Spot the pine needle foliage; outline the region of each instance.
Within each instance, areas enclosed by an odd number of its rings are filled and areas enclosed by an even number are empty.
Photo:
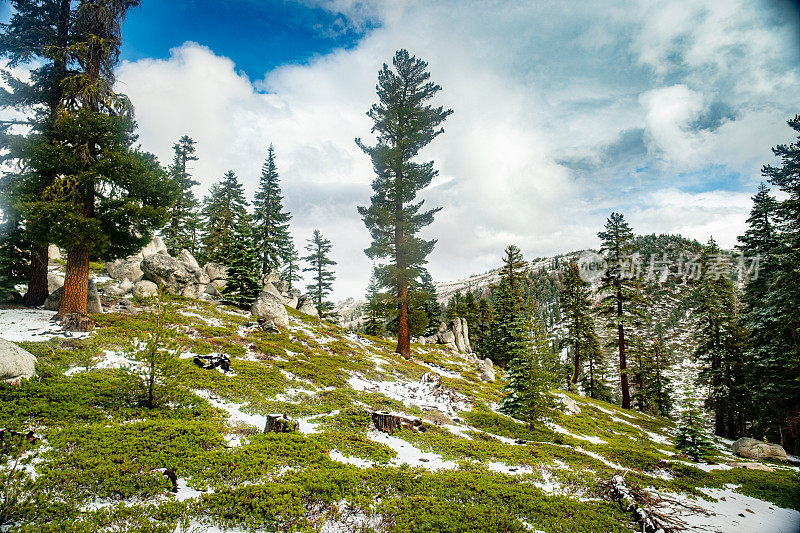
[[[284,211],[282,203],[283,197],[281,191],[275,158],[274,146],[270,144],[266,161],[263,165],[259,185],[254,198],[254,236],[259,258],[259,271],[262,276],[272,270],[277,270],[279,266],[287,261],[293,249],[293,245],[289,234],[288,225],[291,215]]]
[[[436,240],[423,240],[417,236],[420,230],[432,222],[434,216],[441,208],[422,210],[423,201],[416,201],[418,193],[429,185],[438,172],[433,167],[433,161],[421,163],[414,161],[419,152],[444,130],[440,126],[453,111],[427,104],[442,88],[430,80],[426,62],[413,56],[406,50],[398,50],[394,56],[391,68],[385,64],[378,74],[377,94],[379,101],[366,113],[373,121],[372,132],[377,134],[377,144],[369,147],[356,138],[356,143],[371,159],[376,177],[372,183],[373,193],[370,206],[357,208],[372,237],[372,245],[364,251],[372,259],[388,259],[390,263],[378,266],[377,282],[397,297],[398,317],[397,325],[398,343],[396,351],[406,357],[410,356],[409,305],[409,289],[419,277],[427,257],[433,249]]]
[[[332,246],[331,242],[323,236],[319,230],[314,230],[312,238],[308,240],[305,248],[310,254],[301,258],[309,264],[302,271],[312,273],[312,281],[307,286],[308,292],[320,316],[330,316],[334,305],[326,298],[332,290],[332,286],[335,276],[330,267],[338,264],[329,257]]]

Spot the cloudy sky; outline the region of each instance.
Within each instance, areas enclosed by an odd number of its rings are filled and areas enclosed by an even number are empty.
[[[173,142],[184,133],[196,139],[199,159],[193,167],[202,194],[230,168],[253,194],[269,142],[274,144],[295,243],[301,248],[315,227],[332,240],[337,269],[334,299],[363,295],[371,264],[363,253],[370,238],[355,208],[370,201],[371,165],[353,138],[372,139],[366,111],[375,100],[376,71],[401,47],[428,62],[433,80],[443,86],[436,103],[454,109],[444,131],[421,155],[439,168],[439,176],[421,196],[427,204],[444,208],[425,233],[440,240],[430,258],[430,270],[436,280],[450,280],[495,268],[506,244],[518,244],[528,258],[598,246],[597,234],[611,211],[622,211],[637,233],[679,233],[705,242],[711,235],[728,248],[742,230],[763,163],[772,162],[771,146],[793,140],[785,121],[800,110],[800,15],[792,2],[638,0],[601,2],[281,0],[169,1],[144,0],[125,22],[118,88],[134,101],[142,146],[168,163]]]

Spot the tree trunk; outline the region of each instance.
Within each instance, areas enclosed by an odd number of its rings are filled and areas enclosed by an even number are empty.
[[[73,250],[68,252],[67,258],[66,273],[62,296],[57,316],[60,317],[67,314],[74,313],[86,314],[89,270],[89,253],[85,251]]]
[[[28,287],[24,302],[28,306],[39,306],[43,304],[49,294],[47,277],[48,269],[48,245],[36,245],[31,253],[31,257]]]
[[[627,367],[625,349],[625,344],[624,327],[622,323],[622,299],[621,290],[618,288],[617,301],[618,333],[619,363],[620,367],[620,379],[622,398],[622,403],[621,407],[625,409],[630,409],[630,395],[627,371]]]
[[[574,350],[574,370],[571,382],[574,387],[577,384],[579,372],[580,364],[580,357],[578,344],[576,343]]]
[[[410,332],[408,320],[408,285],[404,284],[400,289],[399,293],[398,318],[398,340],[396,352],[408,360],[411,354],[410,341]]]

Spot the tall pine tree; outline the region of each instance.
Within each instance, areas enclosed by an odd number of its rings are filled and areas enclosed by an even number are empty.
[[[195,141],[185,134],[173,145],[174,157],[169,169],[170,176],[175,183],[178,190],[178,195],[170,213],[170,221],[163,231],[164,239],[168,252],[174,256],[178,255],[183,248],[194,254],[198,252],[198,233],[200,225],[199,208],[199,202],[191,189],[199,183],[192,178],[188,164],[198,159],[196,155]]]
[[[590,351],[598,342],[592,311],[589,284],[581,278],[579,267],[576,262],[570,261],[565,270],[562,288],[560,292],[560,307],[563,312],[567,330],[567,341],[572,352],[573,364],[573,371],[569,387],[575,391],[582,372],[582,357]]]
[[[4,214],[3,224],[0,228],[0,266],[3,285],[7,288],[24,279],[29,281],[24,301],[29,306],[40,306],[47,297],[48,238],[46,228],[33,228],[34,220],[25,221],[20,209],[20,202],[36,200],[57,178],[57,168],[31,156],[31,151],[41,144],[54,141],[55,122],[64,96],[65,81],[69,75],[74,74],[74,66],[70,60],[70,48],[76,41],[75,10],[70,0],[11,0],[13,11],[9,22],[0,26],[0,56],[5,57],[9,68],[25,65],[31,67],[29,80],[18,79],[8,69],[0,72],[7,88],[0,88],[0,106],[27,112],[27,117],[0,122],[0,146],[5,152],[0,158],[5,163],[15,163],[15,168],[0,176],[0,207]],[[28,134],[13,133],[12,128],[18,126],[29,129]]]
[[[323,236],[319,230],[314,230],[312,237],[308,242],[305,248],[310,254],[301,258],[309,264],[303,271],[312,272],[312,282],[307,285],[308,292],[318,312],[321,317],[329,316],[333,308],[333,304],[326,299],[331,290],[335,276],[330,267],[338,264],[329,257],[332,246],[330,241]]]
[[[271,270],[277,270],[282,263],[286,262],[293,249],[293,245],[288,230],[288,223],[292,216],[283,210],[281,189],[275,159],[275,152],[272,144],[270,144],[266,161],[263,166],[258,189],[253,202],[255,211],[254,220],[255,239],[259,254],[260,271],[262,275]]]
[[[259,289],[259,278],[258,274],[259,266],[258,256],[249,214],[245,213],[239,217],[234,228],[233,239],[231,245],[231,257],[228,263],[226,283],[222,293],[224,300],[240,307],[247,307],[254,301]]]
[[[605,231],[598,233],[598,237],[602,240],[601,249],[605,256],[607,267],[602,279],[600,290],[602,295],[600,310],[607,322],[608,327],[616,334],[615,344],[617,348],[619,357],[620,384],[623,408],[630,408],[630,391],[627,367],[626,351],[630,341],[626,336],[630,336],[632,328],[641,318],[641,306],[643,302],[640,285],[634,274],[632,267],[632,258],[635,248],[632,230],[620,213],[612,213],[605,226]]]
[[[77,68],[61,82],[63,91],[51,136],[31,148],[30,157],[34,168],[49,168],[57,178],[40,194],[21,203],[24,214],[35,230],[37,242],[53,242],[67,250],[66,276],[58,315],[86,312],[90,257],[107,260],[133,253],[149,240],[152,230],[166,222],[167,208],[174,199],[175,191],[154,156],[133,148],[136,137],[131,103],[124,95],[113,92],[114,70],[120,54],[121,23],[129,9],[138,5],[138,1],[108,0],[103,2],[82,2],[77,9],[74,22],[77,41],[68,48],[68,58]]]
[[[397,299],[398,316],[397,325],[398,342],[396,351],[406,358],[410,357],[409,288],[419,276],[420,272],[435,244],[435,240],[426,241],[417,237],[418,232],[433,221],[433,216],[440,208],[421,211],[423,201],[415,202],[418,193],[427,186],[437,174],[432,162],[420,163],[413,161],[419,152],[444,130],[440,126],[452,111],[426,104],[441,88],[430,80],[426,62],[411,55],[405,50],[398,50],[393,59],[394,70],[385,64],[378,75],[377,93],[379,101],[366,113],[373,121],[372,131],[377,133],[377,144],[369,147],[356,138],[357,145],[371,158],[376,177],[372,184],[374,193],[369,207],[359,207],[359,211],[373,239],[372,245],[364,252],[372,259],[390,258],[391,263],[378,267],[378,282],[384,287],[392,290]]]
[[[228,266],[234,258],[234,241],[237,222],[246,215],[247,202],[244,194],[244,190],[233,171],[227,171],[220,182],[212,186],[208,196],[204,200],[203,216],[205,223],[202,254],[203,261],[218,263]]]
[[[290,239],[288,251],[284,259],[285,259],[284,265],[280,276],[287,284],[290,291],[295,287],[295,283],[301,281],[300,269],[299,264],[300,258],[294,244]]]

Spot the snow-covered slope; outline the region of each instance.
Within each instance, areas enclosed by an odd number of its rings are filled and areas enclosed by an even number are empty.
[[[180,352],[156,387],[161,400],[153,410],[142,405],[134,376],[141,371],[139,350],[155,326],[148,302],[141,302],[133,314],[99,314],[99,327],[89,339],[42,342],[35,328],[24,346],[39,357],[39,380],[0,389],[0,425],[36,431],[38,455],[28,470],[37,480],[36,493],[49,495],[21,519],[20,531],[142,531],[158,522],[167,531],[265,530],[358,531],[630,531],[637,527],[634,515],[608,496],[603,483],[620,474],[628,486],[646,490],[683,528],[700,531],[793,531],[800,527],[798,468],[770,463],[771,472],[731,467],[730,443],[719,441],[715,464],[691,464],[671,445],[675,427],[670,421],[554,390],[554,404],[532,428],[497,411],[504,382],[482,383],[474,363],[436,346],[415,346],[411,361],[395,355],[391,339],[359,336],[330,323],[290,311],[290,330],[279,334],[262,332],[246,313],[210,302],[169,298],[163,316],[171,346]],[[195,354],[228,354],[231,372],[200,369],[191,362]],[[268,416],[281,412],[298,423],[294,433],[262,435]],[[388,433],[378,430],[373,413],[394,415],[401,426]],[[176,472],[176,493],[162,472],[166,467]],[[17,315],[18,330],[24,331],[27,318]]]

